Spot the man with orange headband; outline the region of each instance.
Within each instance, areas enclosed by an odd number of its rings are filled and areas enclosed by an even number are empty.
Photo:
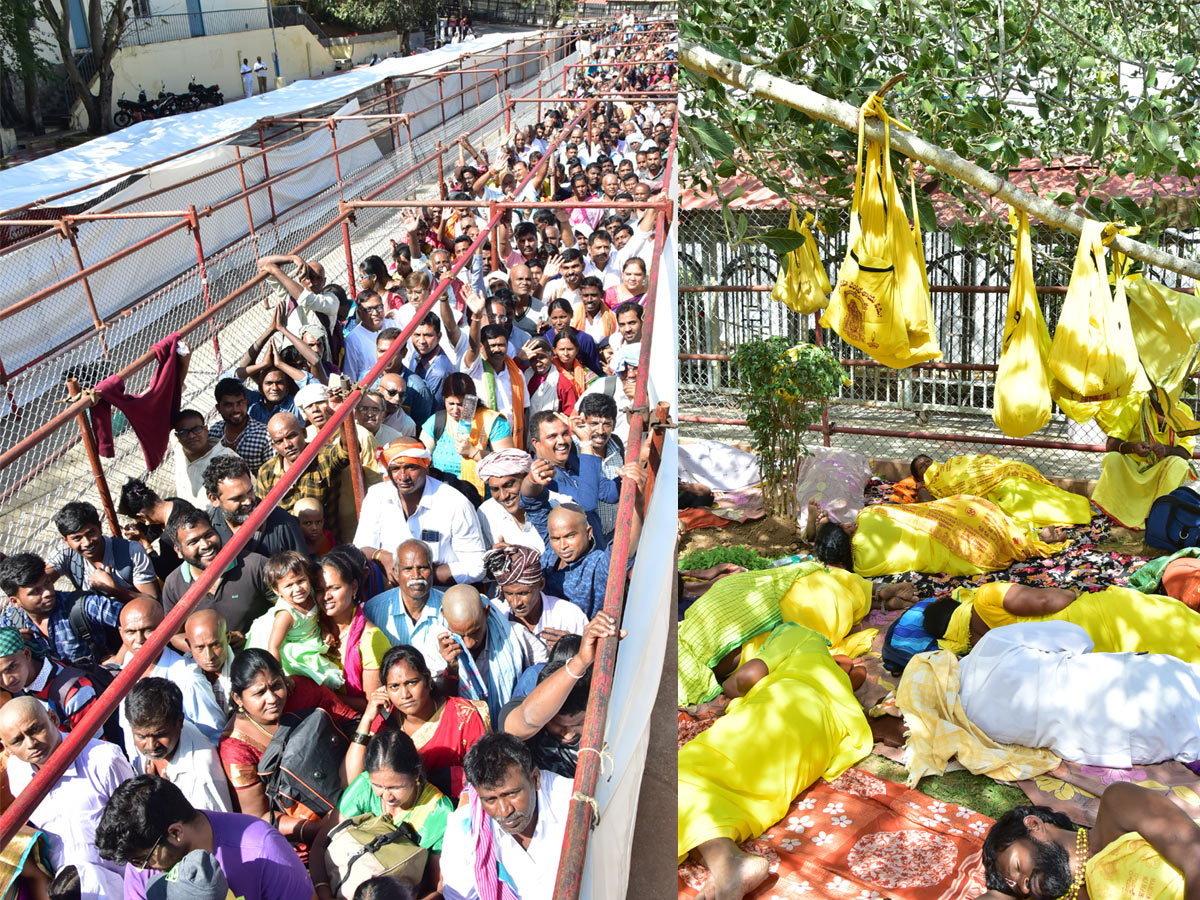
[[[387,480],[370,488],[364,498],[354,542],[369,558],[379,561],[387,571],[392,567],[392,550],[408,539],[423,541],[429,548],[434,568],[434,581],[439,584],[468,583],[482,580],[484,576],[483,555],[487,549],[474,508],[464,496],[452,487],[427,475],[432,458],[422,443],[411,438],[399,438],[380,449],[380,461],[387,473]]]

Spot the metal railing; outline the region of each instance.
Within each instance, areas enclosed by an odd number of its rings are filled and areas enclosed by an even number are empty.
[[[323,45],[330,46],[331,40],[302,7],[295,5],[261,6],[208,12],[182,13],[129,17],[123,39],[123,45],[144,45],[214,35],[220,35],[278,27],[301,26],[307,28]]]

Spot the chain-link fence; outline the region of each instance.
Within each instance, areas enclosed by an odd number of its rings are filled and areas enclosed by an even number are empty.
[[[500,79],[480,74],[478,88],[463,74],[469,89],[414,90],[395,94],[395,112],[414,114],[408,129],[387,120],[340,120],[333,140],[324,125],[310,126],[295,144],[281,140],[260,159],[211,175],[226,162],[222,158],[196,166],[191,182],[121,206],[124,214],[186,208],[202,196],[227,201],[219,211],[198,220],[199,242],[187,226],[154,238],[181,218],[79,221],[77,246],[129,253],[88,276],[91,299],[81,280],[52,291],[26,310],[7,312],[27,299],[28,285],[53,285],[79,272],[69,239],[50,232],[5,249],[0,258],[14,291],[1,304],[5,393],[0,411],[0,446],[7,451],[40,430],[63,410],[64,380],[74,375],[87,388],[135,363],[159,339],[197,319],[255,276],[259,256],[302,248],[303,258],[323,263],[330,282],[347,286],[351,280],[341,228],[326,227],[337,214],[339,199],[360,197],[392,181],[387,197],[438,198],[439,154],[447,175],[457,159],[456,141],[466,133],[477,147],[506,131],[506,97],[549,96],[573,55],[547,41],[547,52],[511,59]],[[64,503],[83,498],[101,507],[97,484],[74,421],[45,434],[34,447],[0,470],[0,552],[45,551],[59,539],[49,520]],[[181,406],[212,416],[214,384],[270,322],[261,284],[227,302],[210,321],[185,339],[194,351]],[[114,414],[115,457],[102,463],[115,500],[126,477],[142,477],[165,497],[174,493],[175,472],[172,457],[148,474],[139,443],[121,414]],[[349,228],[353,263],[374,252],[387,257],[388,239],[398,233],[396,209],[358,209]],[[383,85],[357,94],[358,107],[388,113]],[[127,392],[137,395],[148,388],[155,367],[148,364],[126,379]],[[513,125],[533,123],[538,115],[537,103],[516,103],[508,117]],[[339,153],[341,182],[329,150],[367,135],[359,146]],[[330,116],[342,106],[342,101],[305,113],[308,118]],[[294,147],[316,137],[325,143],[303,156]],[[481,69],[504,57],[494,54],[474,58],[471,67]],[[438,101],[427,115],[417,115],[429,96]],[[224,178],[225,191],[213,190],[215,180]],[[94,328],[93,305],[104,328]],[[254,193],[242,192],[241,176]],[[272,188],[253,190],[272,178]],[[56,336],[75,335],[61,344]]]
[[[828,411],[833,425],[884,431],[882,435],[832,434],[831,443],[877,458],[907,459],[923,451],[939,458],[970,452],[1001,454],[1031,462],[1047,474],[1091,478],[1099,475],[1099,454],[1057,448],[992,445],[986,438],[1005,438],[992,421],[995,368],[999,360],[1012,266],[1011,250],[999,255],[956,243],[948,230],[923,233],[936,334],[947,368],[891,369],[877,364],[826,329],[821,336],[827,346],[848,364],[849,379]],[[781,333],[797,341],[814,341],[815,316],[802,317],[769,298],[779,268],[775,254],[753,241],[734,247],[719,209],[683,212],[680,224],[680,353],[726,355],[747,341]],[[737,374],[728,360],[681,360],[679,367],[683,414],[718,419],[743,419],[736,390]],[[1042,227],[1033,231],[1035,283],[1066,286],[1078,244],[1075,235]],[[1103,444],[1104,436],[1094,423],[1075,424],[1056,409],[1050,423],[1030,439],[1051,444]],[[815,235],[820,256],[833,282],[846,251],[849,212],[844,210]],[[746,428],[711,422],[687,424],[685,435],[748,439]],[[788,227],[786,210],[746,211],[749,235],[765,229]],[[1167,231],[1158,242],[1168,252],[1195,257],[1200,234]],[[1048,324],[1053,332],[1065,294],[1061,286],[1038,295]],[[1148,269],[1145,276],[1175,288],[1181,287],[1177,274]],[[941,434],[984,438],[977,443],[936,439]],[[1198,408],[1193,391],[1185,400]]]

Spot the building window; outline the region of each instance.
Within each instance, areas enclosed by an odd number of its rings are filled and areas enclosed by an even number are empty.
[[[141,17],[147,17],[151,15],[150,3],[149,0],[132,0],[132,12],[134,16]]]

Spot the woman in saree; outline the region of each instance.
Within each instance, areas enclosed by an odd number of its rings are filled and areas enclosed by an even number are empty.
[[[263,649],[247,649],[237,654],[232,661],[230,675],[230,701],[234,714],[219,743],[218,750],[225,773],[235,791],[235,801],[241,813],[272,821],[272,809],[257,767],[285,713],[300,713],[317,708],[323,709],[342,725],[352,722],[358,714],[330,690],[301,675],[285,676],[279,661]],[[320,820],[280,814],[272,824],[299,849],[306,849],[319,827]]]
[[[1146,392],[1135,392],[1125,397],[1101,403],[1096,414],[1096,421],[1108,436],[1101,474],[1091,499],[1105,514],[1124,527],[1142,530],[1153,501],[1197,477],[1190,461],[1195,442],[1192,437],[1200,426],[1182,402],[1173,400],[1159,387]]]
[[[489,731],[486,704],[457,697],[443,698],[436,691],[431,673],[420,651],[403,644],[390,648],[382,660],[383,685],[370,695],[345,761],[347,779],[355,779],[363,772],[366,740],[383,730],[400,729],[414,741],[430,781],[455,803],[465,788],[462,763],[467,752],[481,736]]]
[[[852,658],[868,652],[876,630],[872,629],[851,633],[851,629],[874,608],[902,609],[917,599],[912,584],[876,585],[845,569],[830,569],[813,561],[765,570],[735,573],[723,577],[689,607],[678,629],[678,704],[688,706],[708,701],[720,692],[719,678],[731,672],[744,654],[743,645],[770,632],[783,622],[798,623],[822,635],[832,646],[832,652]]]
[[[912,460],[911,470],[917,483],[919,500],[941,499],[966,494],[989,500],[1014,519],[1036,526],[1088,524],[1091,518],[1090,504],[1087,497],[1067,491],[1054,485],[1032,466],[1013,460],[1005,460],[989,455],[965,455],[953,457],[940,464],[924,454]]]
[[[833,779],[871,752],[875,740],[865,714],[854,697],[849,676],[830,656],[825,638],[813,631],[790,622],[776,627],[752,656],[748,654],[712,705],[724,713],[712,727],[682,747],[678,755],[678,853],[681,860],[694,849],[713,875],[699,896],[705,900],[737,900],[761,883],[767,875],[767,860],[741,852],[736,844],[763,832],[784,816],[794,798],[819,778]]]
[[[1068,621],[1084,629],[1095,644],[1095,652],[1119,653],[1124,652],[1165,654],[1193,663],[1200,662],[1200,614],[1173,598],[1143,593],[1127,587],[1111,587],[1098,592],[1080,592],[1059,588],[1039,588],[1008,582],[991,582],[974,589],[959,589],[954,596],[937,600],[926,609],[925,626],[932,636],[949,642],[948,648],[962,652],[964,642],[972,645],[990,629],[1021,622]]]
[[[363,607],[365,601],[362,573],[366,560],[356,548],[359,558],[353,558],[346,548],[326,554],[320,561],[321,587],[319,598],[320,626],[327,648],[325,656],[343,670],[344,680],[342,689],[347,704],[356,709],[365,709],[367,697],[380,687],[381,682],[379,666],[390,645],[386,634],[366,620]]]
[[[1030,528],[1012,519],[994,504],[979,497],[963,495],[930,502],[905,505],[880,504],[866,507],[851,527],[829,522],[818,527],[813,553],[826,564],[851,570],[864,577],[912,572],[939,573],[951,576],[973,575],[1005,569],[1015,561],[1051,556],[1059,548],[1052,545],[1065,538],[1061,528],[1046,526],[1034,537]]]
[[[512,429],[506,417],[490,409],[476,394],[475,384],[469,376],[461,372],[453,372],[443,380],[444,411],[428,418],[422,425],[421,440],[432,455],[432,467],[470,482],[483,495],[486,487],[476,473],[476,463],[494,450],[513,448]],[[469,422],[463,417],[464,403],[469,397],[476,400],[477,406]]]

